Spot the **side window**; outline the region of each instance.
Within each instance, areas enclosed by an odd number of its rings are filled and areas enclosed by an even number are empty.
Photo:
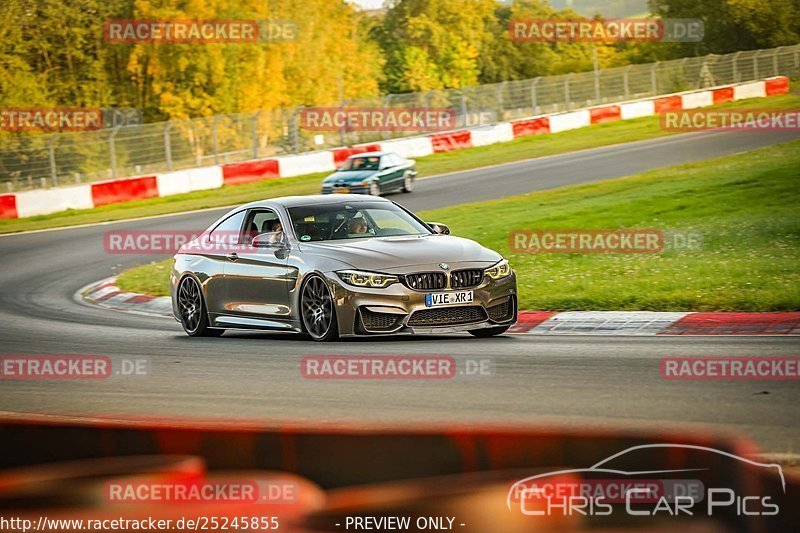
[[[241,211],[232,215],[224,220],[213,229],[209,236],[209,242],[224,243],[233,244],[238,243],[238,239],[245,216],[245,211]]]
[[[247,244],[251,243],[253,238],[258,235],[264,233],[268,233],[283,232],[278,215],[274,211],[262,209],[255,209],[248,212],[246,223],[244,227],[243,239],[242,243]]]

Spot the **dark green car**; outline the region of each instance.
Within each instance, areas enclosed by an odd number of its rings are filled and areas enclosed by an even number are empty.
[[[414,160],[406,159],[393,152],[366,152],[349,157],[336,172],[324,179],[322,185],[322,194],[342,193],[359,194],[366,194],[377,196],[388,192],[399,191],[412,192],[417,174]]]

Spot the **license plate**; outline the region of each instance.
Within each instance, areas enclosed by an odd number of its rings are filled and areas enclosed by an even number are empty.
[[[433,307],[468,304],[473,302],[473,291],[458,291],[455,292],[427,293],[425,299],[425,303],[427,307]]]
[[[349,188],[339,188],[337,189],[333,189],[333,192],[336,193],[340,193],[342,194],[351,192]]]

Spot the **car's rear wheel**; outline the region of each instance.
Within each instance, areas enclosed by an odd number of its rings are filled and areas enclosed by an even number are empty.
[[[506,326],[502,326],[486,328],[474,330],[470,330],[469,333],[476,337],[481,338],[485,338],[500,335],[504,333],[512,326],[507,325]]]
[[[184,330],[189,336],[202,337],[218,337],[224,333],[224,329],[217,329],[211,328],[209,323],[205,305],[200,287],[197,281],[192,276],[186,276],[181,281],[177,291],[179,314],[180,322]]]
[[[402,190],[405,193],[409,193],[413,191],[414,187],[414,182],[415,178],[408,172],[404,176],[404,184]]]
[[[301,314],[304,331],[315,341],[328,341],[338,339],[338,324],[332,297],[325,281],[319,275],[311,275],[304,284],[300,296]]]
[[[380,196],[381,191],[380,190],[380,186],[378,182],[377,181],[373,181],[370,185],[369,190],[370,195],[375,196]]]

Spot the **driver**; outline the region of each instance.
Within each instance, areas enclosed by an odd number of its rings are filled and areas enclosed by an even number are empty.
[[[361,217],[357,217],[359,218],[354,218],[348,221],[347,225],[348,233],[351,234],[362,234],[366,233],[368,228],[365,219]]]
[[[271,230],[272,234],[270,237],[270,242],[274,243],[278,243],[283,241],[283,230],[281,222],[277,219],[273,224]]]

